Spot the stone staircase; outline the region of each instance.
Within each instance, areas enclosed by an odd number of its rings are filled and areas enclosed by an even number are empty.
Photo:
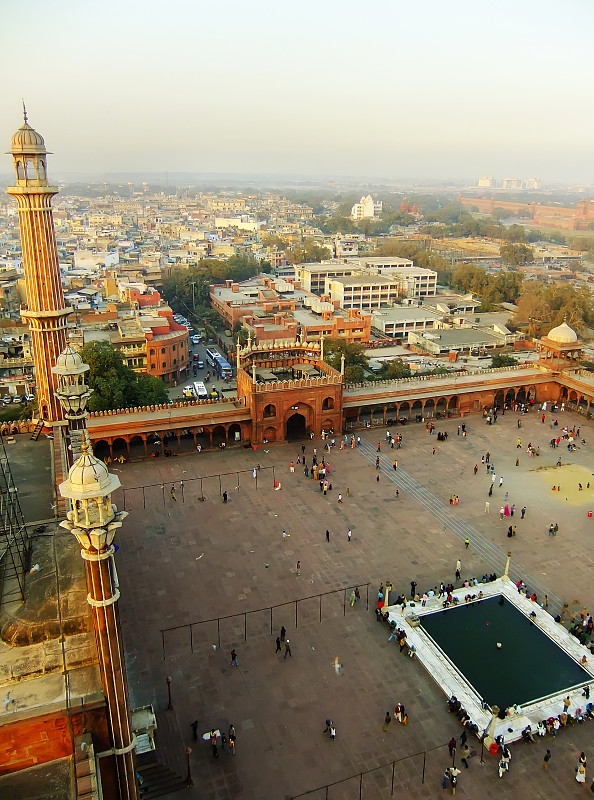
[[[185,746],[173,711],[156,711],[158,725],[155,738],[156,749],[136,756],[136,765],[137,773],[142,777],[141,794],[142,800],[148,800],[166,795],[187,787],[186,778]]]

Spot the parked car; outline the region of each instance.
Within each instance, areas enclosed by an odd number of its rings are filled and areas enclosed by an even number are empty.
[[[6,396],[2,398],[2,403],[5,405],[9,405],[12,403],[12,399],[10,396]]]

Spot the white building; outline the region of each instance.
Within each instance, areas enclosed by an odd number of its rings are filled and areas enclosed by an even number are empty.
[[[351,219],[358,221],[369,218],[373,218],[381,214],[383,205],[381,201],[374,201],[370,194],[367,196],[361,198],[360,202],[352,207],[351,214]]]
[[[478,179],[477,184],[478,188],[494,188],[496,184],[495,178],[492,176],[486,176]]]
[[[439,313],[433,312],[421,307],[405,306],[396,306],[392,308],[377,310],[372,313],[372,326],[386,335],[399,339],[407,339],[410,332],[417,331],[432,330],[442,317]]]

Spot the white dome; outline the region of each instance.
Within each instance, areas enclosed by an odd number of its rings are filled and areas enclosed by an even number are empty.
[[[67,480],[59,486],[62,496],[74,499],[84,499],[104,497],[119,488],[120,482],[117,476],[110,474],[105,464],[93,455],[85,444],[81,455],[70,468]]]
[[[60,375],[74,375],[81,374],[89,370],[89,366],[84,363],[80,354],[69,345],[67,345],[57,358],[55,366],[52,369],[52,373]]]
[[[552,341],[564,344],[570,344],[578,341],[578,337],[575,331],[564,321],[562,324],[554,328],[548,333],[547,338]]]

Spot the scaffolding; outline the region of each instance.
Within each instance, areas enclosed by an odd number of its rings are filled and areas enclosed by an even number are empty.
[[[7,602],[20,599],[23,603],[25,599],[25,576],[29,568],[31,542],[20,505],[17,489],[12,474],[3,438],[0,434],[0,602]]]

